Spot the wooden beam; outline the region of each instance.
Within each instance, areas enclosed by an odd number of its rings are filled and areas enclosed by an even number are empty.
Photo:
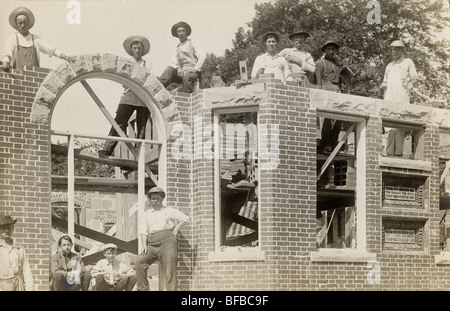
[[[253,232],[249,234],[244,236],[239,237],[234,239],[228,240],[225,242],[225,246],[238,246],[250,243],[254,241],[258,240],[258,232]]]
[[[127,180],[125,179],[105,178],[93,177],[75,177],[74,182],[75,187],[77,191],[97,191],[125,193],[137,193],[138,181],[130,179]],[[67,190],[67,186],[68,180],[67,176],[60,176],[52,175],[51,179],[51,183],[52,190]],[[148,190],[156,185],[148,177],[145,181],[145,189]]]
[[[133,254],[138,254],[137,240],[127,242],[110,236],[106,234],[96,231],[86,227],[75,224],[75,233],[80,235],[91,239],[105,244],[110,243],[114,243],[120,249],[129,252]],[[67,229],[67,222],[60,218],[52,215],[52,224],[64,229]]]
[[[318,175],[317,180],[320,180],[321,177],[329,165],[333,160],[336,155],[343,145],[350,134],[354,129],[355,128],[355,124],[352,124],[347,131],[340,141],[339,141],[337,145],[329,156],[328,158],[322,166],[319,174]]]
[[[116,130],[120,137],[126,138],[127,136],[121,129],[120,127],[114,119],[89,85],[85,80],[81,80],[80,82],[106,117],[113,127]],[[128,148],[137,159],[139,156],[138,152],[130,142],[124,142]],[[154,182],[158,186],[158,181],[156,177],[152,172],[149,167],[145,166],[145,171]]]
[[[450,169],[450,161],[447,161],[445,168],[440,178],[440,186],[443,183]]]
[[[227,212],[227,217],[234,222],[240,225],[244,226],[253,230],[258,230],[258,222],[242,216],[235,213],[229,212]]]
[[[67,196],[68,202],[67,200],[68,212],[68,235],[73,239],[75,238],[74,234],[75,216],[75,197],[74,190],[75,192],[74,182],[75,176],[74,169],[75,171],[74,160],[75,160],[74,155],[74,149],[75,139],[73,135],[70,135],[68,139],[69,139],[68,147],[67,168],[68,172],[67,189]]]
[[[74,157],[82,160],[119,167],[123,169],[132,170],[138,170],[138,162],[133,160],[114,158],[101,158],[96,154],[84,151],[76,150],[74,152]],[[61,145],[51,144],[51,153],[56,155],[67,156],[67,151],[68,151],[66,147]],[[153,165],[147,164],[154,173],[158,173],[158,165]]]

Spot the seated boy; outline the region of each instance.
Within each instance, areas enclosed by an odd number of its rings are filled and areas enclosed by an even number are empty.
[[[96,290],[101,291],[131,291],[134,287],[136,283],[136,278],[134,269],[128,266],[117,259],[116,260],[117,252],[117,245],[110,243],[103,246],[102,250],[105,258],[98,261],[91,272],[92,277],[95,278],[96,285],[95,286]]]

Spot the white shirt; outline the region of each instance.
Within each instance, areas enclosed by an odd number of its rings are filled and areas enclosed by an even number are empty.
[[[96,277],[96,276],[105,272],[107,272],[111,273],[115,272],[120,275],[126,275],[130,274],[135,271],[132,268],[118,260],[119,259],[114,259],[114,261],[110,263],[107,259],[102,259],[97,262],[97,263],[93,268],[91,272],[92,277]]]
[[[286,60],[288,56],[292,56],[297,58],[302,61],[302,65],[301,67],[296,64],[290,62],[288,63],[290,71],[293,73],[297,73],[304,74],[308,71],[314,73],[315,71],[315,64],[314,60],[312,56],[309,52],[303,51],[301,51],[296,48],[287,48],[282,50],[279,54],[281,56],[286,58]]]
[[[408,58],[401,57],[399,60],[389,63],[386,68],[384,77],[383,84],[387,86],[384,96],[384,99],[394,101],[405,103],[410,103],[410,95],[408,91],[407,86],[412,79],[416,79],[418,75],[414,64],[412,60]]]
[[[31,269],[28,261],[27,256],[23,247],[14,243],[11,245],[7,244],[4,240],[0,239],[0,280],[6,280],[18,276],[23,278],[25,289],[27,291],[32,291],[34,288],[33,279]]]
[[[14,54],[17,49],[17,40],[20,46],[27,47],[31,47],[33,44],[33,40],[30,32],[27,36],[23,36],[19,31],[8,36],[4,48],[2,61],[12,61]],[[40,52],[46,54],[50,57],[55,56],[59,58],[61,57],[62,52],[57,49],[41,38],[40,36],[33,34],[34,42],[37,52],[38,50],[37,57],[40,62]],[[17,34],[17,39],[16,38]]]
[[[204,62],[206,58],[206,53],[203,49],[197,42],[193,40],[188,38],[185,42],[182,43],[180,42],[175,49],[172,55],[171,62],[170,66],[175,69],[179,68],[184,61],[183,59],[179,59],[178,56],[177,50],[180,49],[181,53],[197,59],[194,69],[197,71],[201,71]]]
[[[140,234],[143,235],[148,235],[158,231],[172,229],[175,227],[178,222],[182,221],[188,224],[189,220],[189,217],[180,211],[176,209],[168,207],[163,207],[159,210],[155,210],[152,208],[146,211],[144,215],[144,219],[145,223],[142,227]]]
[[[284,84],[290,73],[289,69],[288,64],[285,58],[280,56],[277,54],[273,56],[265,52],[264,54],[257,56],[254,63],[251,76],[254,80],[257,78],[256,74],[260,68],[264,68],[264,74],[273,73],[275,79],[280,79]]]

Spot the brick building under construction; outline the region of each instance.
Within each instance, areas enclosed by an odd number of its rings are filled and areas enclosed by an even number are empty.
[[[0,73],[0,210],[18,218],[14,235],[17,242],[26,248],[38,290],[49,290],[49,258],[55,250],[54,240],[64,232],[75,237],[77,246],[87,264],[92,264],[102,256],[97,250],[105,243],[116,243],[124,259],[131,263],[139,248],[137,237],[138,220],[145,208],[145,192],[156,184],[167,191],[166,204],[179,209],[191,217],[191,222],[183,227],[179,241],[179,290],[444,290],[450,287],[450,252],[447,243],[449,180],[446,176],[450,165],[450,111],[429,106],[409,105],[296,85],[288,82],[286,86],[269,76],[247,85],[201,89],[191,94],[168,92],[156,78],[124,58],[109,54],[80,55],[74,64],[64,63],[54,70],[31,68]],[[103,160],[75,148],[77,138],[107,139],[85,133],[56,132],[51,130],[52,113],[62,94],[75,84],[82,84],[106,117],[112,119],[89,83],[90,79],[106,79],[128,87],[146,103],[151,113],[150,126],[145,140],[132,139],[132,123],[126,137],[117,137],[120,143],[114,157]],[[323,118],[344,120],[339,143],[331,154],[318,154],[319,122]],[[74,162],[77,158],[115,166],[115,178],[74,176]],[[403,157],[388,157],[383,154],[384,131],[389,128],[402,128],[408,133]],[[51,155],[56,152],[67,157],[67,176],[51,176]],[[51,145],[55,135],[68,140],[65,151]]]

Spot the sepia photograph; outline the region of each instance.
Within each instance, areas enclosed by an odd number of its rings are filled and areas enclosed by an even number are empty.
[[[28,1],[0,0],[0,225],[0,291],[154,291],[187,292],[169,303],[170,307],[215,307],[252,306],[256,309],[275,305],[271,292],[390,291],[446,291],[450,286],[450,140],[450,0],[40,0]]]

